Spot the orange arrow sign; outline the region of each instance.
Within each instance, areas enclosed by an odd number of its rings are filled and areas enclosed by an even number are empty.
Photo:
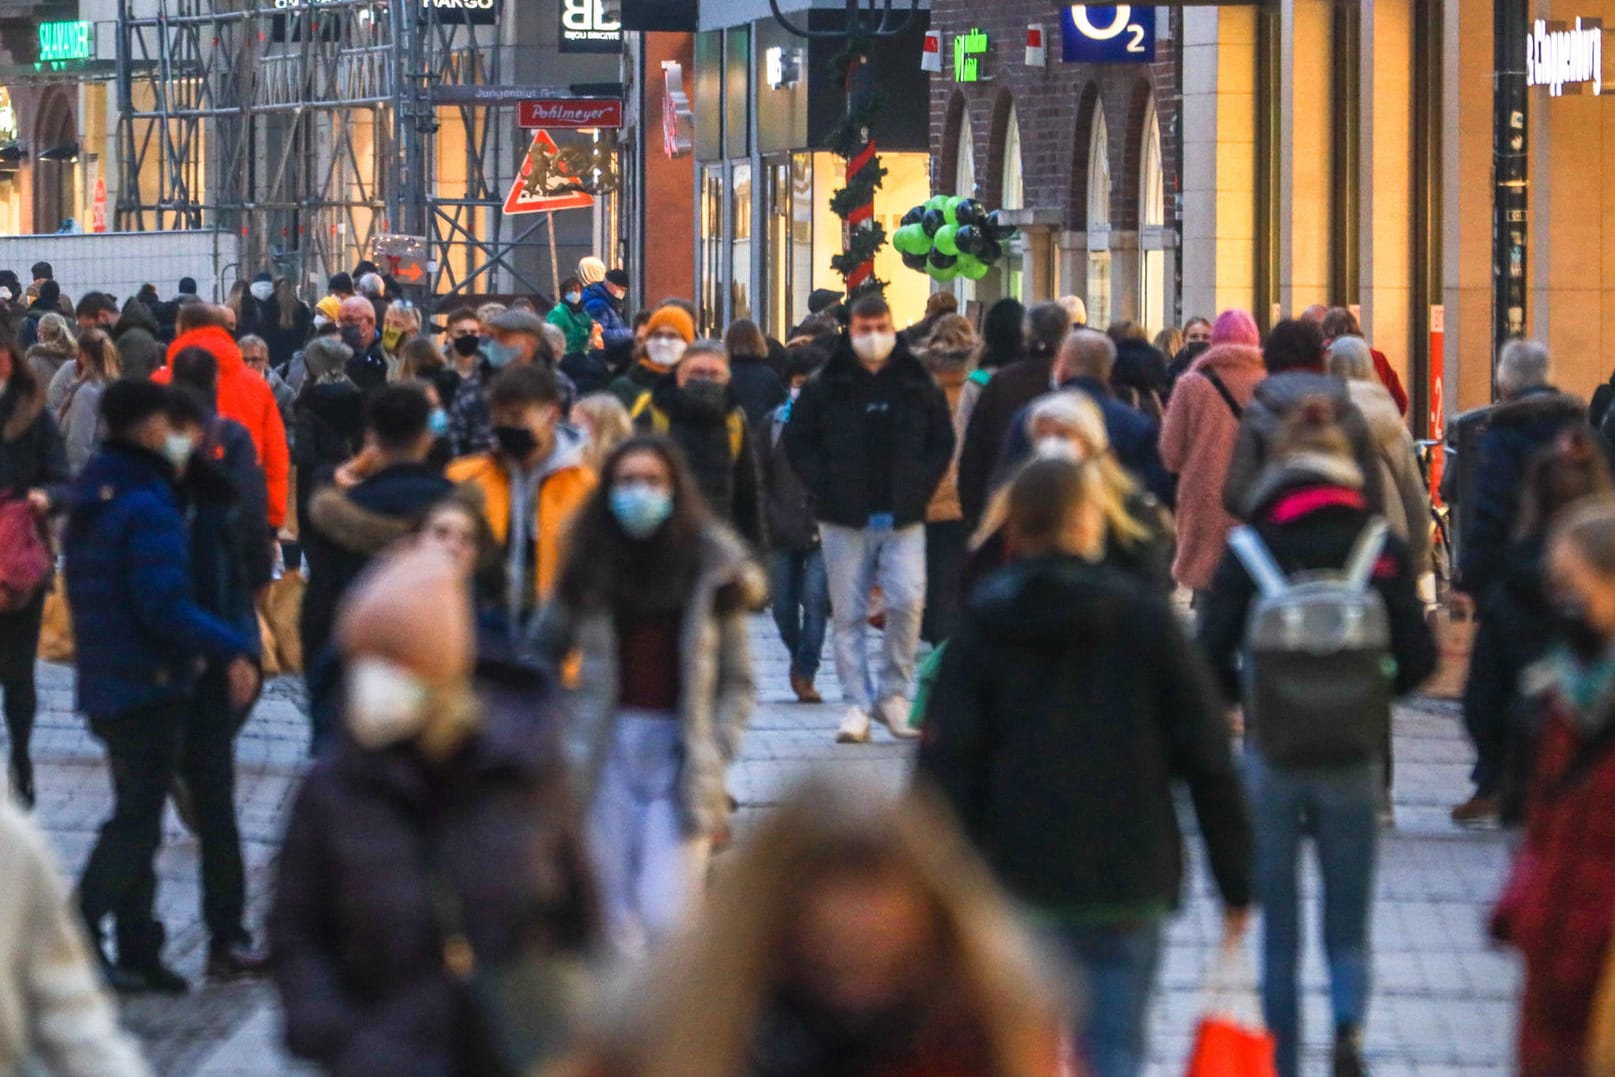
[[[419,281],[423,275],[423,271],[419,263],[411,262],[406,266],[398,270],[395,275],[400,279],[412,283]]]

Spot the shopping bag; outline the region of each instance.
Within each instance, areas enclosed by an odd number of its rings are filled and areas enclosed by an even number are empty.
[[[262,612],[268,623],[277,655],[279,671],[284,674],[300,674],[305,667],[299,625],[300,613],[306,582],[300,572],[288,572],[270,585],[264,599]]]
[[[257,618],[261,639],[261,656],[260,663],[261,675],[265,680],[278,676],[281,671],[278,659],[276,642],[273,630],[263,610],[257,612]]]
[[[1438,662],[1436,671],[1423,688],[1423,693],[1431,698],[1460,699],[1467,679],[1477,624],[1472,616],[1456,612],[1449,606],[1438,607],[1431,616],[1431,627],[1438,647]]]
[[[1589,1017],[1587,1052],[1587,1074],[1591,1077],[1615,1077],[1615,940],[1607,946],[1604,965]]]
[[[37,654],[40,659],[51,662],[71,663],[75,656],[75,639],[71,615],[62,574],[58,572],[45,599]]]
[[[916,674],[916,686],[908,722],[909,728],[920,729],[923,725],[934,685],[939,675],[943,656],[947,643],[944,641],[932,650],[919,664]]]
[[[1186,1072],[1187,1077],[1276,1077],[1274,1040],[1263,1024],[1253,971],[1238,942],[1223,946],[1207,980],[1201,1018]]]

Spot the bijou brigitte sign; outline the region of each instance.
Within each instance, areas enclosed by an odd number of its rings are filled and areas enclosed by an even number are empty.
[[[1537,19],[1527,40],[1526,74],[1528,86],[1547,86],[1551,96],[1562,96],[1568,86],[1571,93],[1580,93],[1584,85],[1591,83],[1591,94],[1601,96],[1603,63],[1602,56],[1603,27],[1601,20],[1578,18],[1568,24]]]

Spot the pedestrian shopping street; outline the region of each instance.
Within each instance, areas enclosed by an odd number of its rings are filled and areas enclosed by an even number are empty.
[[[1415,701],[1396,710],[1396,830],[1386,835],[1374,917],[1376,988],[1367,1033],[1367,1058],[1377,1077],[1486,1077],[1510,1072],[1518,977],[1516,960],[1489,945],[1483,927],[1504,870],[1509,839],[1506,834],[1460,832],[1447,820],[1450,805],[1466,796],[1469,752],[1454,704]],[[741,823],[778,800],[796,778],[816,767],[832,767],[895,790],[906,781],[910,751],[879,731],[872,746],[837,746],[831,737],[841,708],[790,703],[786,661],[769,622],[759,617],[752,626],[761,695],[756,717],[730,785],[742,806]],[[259,1077],[304,1073],[280,1050],[277,1006],[267,984],[205,985],[182,999],[136,997],[122,1000],[124,1018],[142,1037],[155,1071],[168,1077]],[[279,838],[306,752],[307,727],[299,708],[301,682],[285,678],[271,685],[238,742],[238,799],[254,924],[262,917]],[[72,673],[65,666],[41,666],[41,715],[34,748],[38,762],[39,820],[48,831],[70,877],[77,873],[111,802],[101,749],[71,710]],[[1173,924],[1152,1026],[1153,1076],[1180,1075],[1198,1007],[1201,976],[1217,945],[1221,918],[1194,834],[1189,835],[1193,872],[1184,908]],[[200,977],[207,939],[199,914],[196,844],[170,813],[160,867],[159,911],[171,934],[167,955],[187,976]],[[1318,943],[1308,938],[1305,1071],[1325,1072],[1329,1022]],[[827,665],[819,687],[835,701],[833,672]]]

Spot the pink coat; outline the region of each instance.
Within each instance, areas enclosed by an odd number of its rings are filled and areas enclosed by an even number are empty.
[[[1172,574],[1176,582],[1193,589],[1209,589],[1225,547],[1227,535],[1237,522],[1222,507],[1221,494],[1235,445],[1240,422],[1219,392],[1201,372],[1213,368],[1241,407],[1248,405],[1266,372],[1259,348],[1236,344],[1219,344],[1206,351],[1176,383],[1161,430],[1160,453],[1166,469],[1180,476],[1177,506],[1177,550]]]

